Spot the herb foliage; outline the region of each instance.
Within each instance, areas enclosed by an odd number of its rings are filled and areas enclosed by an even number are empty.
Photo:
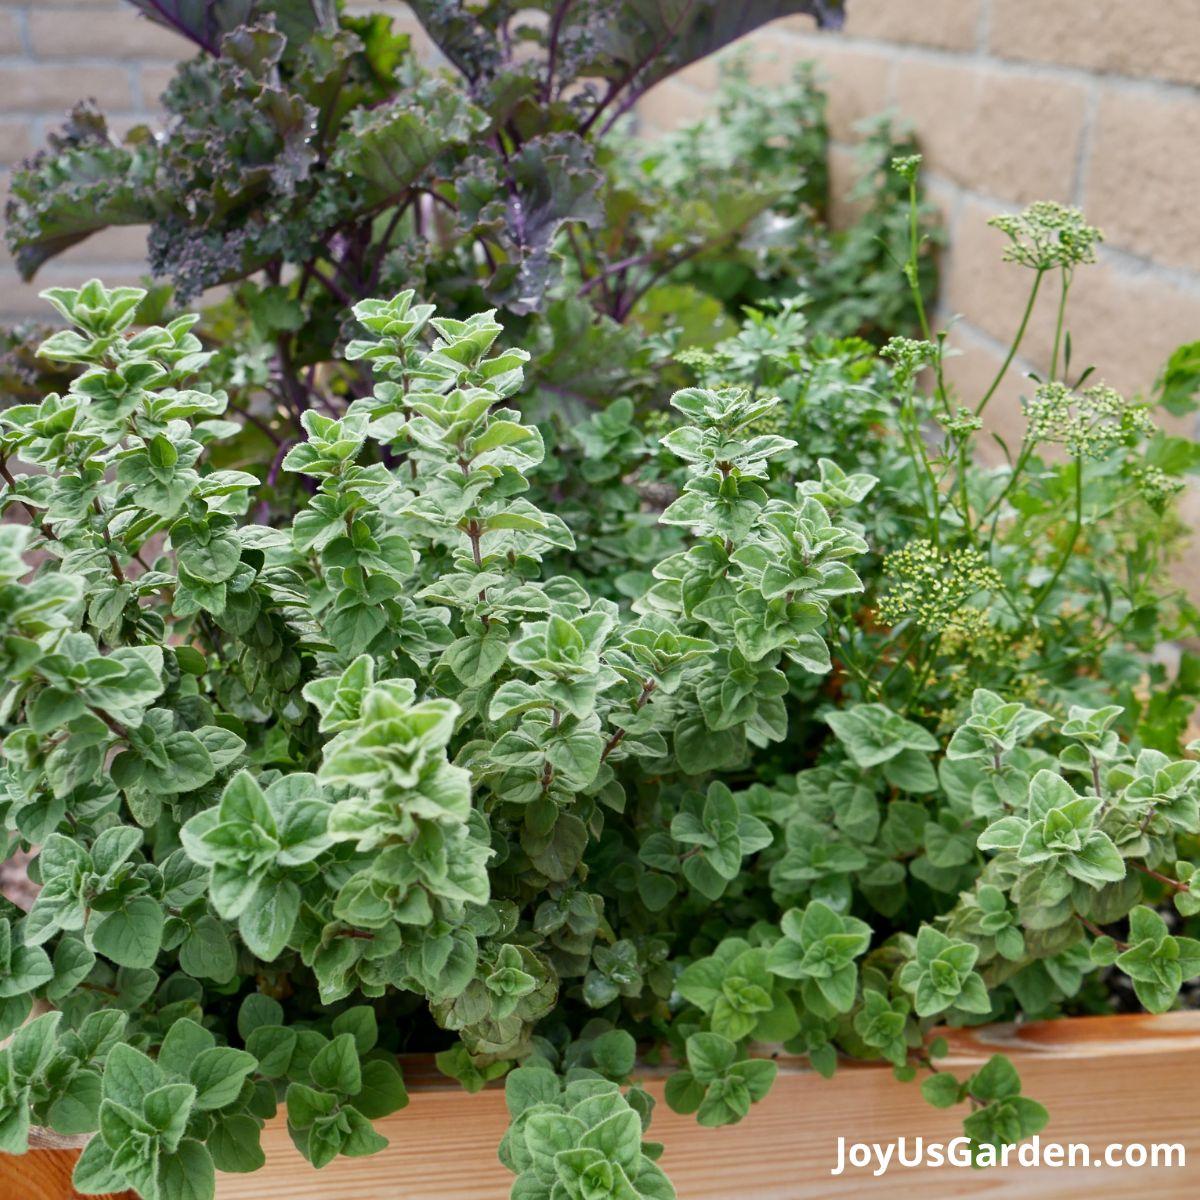
[[[532,351],[512,343],[494,309],[444,311],[411,289],[357,303],[344,359],[371,379],[342,406],[304,403],[270,467],[256,454],[193,317],[141,325],[145,293],[92,283],[45,293],[68,325],[40,347],[66,386],[0,412],[0,653],[5,658],[0,806],[9,855],[34,848],[35,902],[0,915],[0,1148],[22,1153],[32,1124],[93,1135],[75,1173],[84,1194],[133,1188],[146,1200],[211,1197],[216,1172],[260,1169],[262,1126],[282,1105],[294,1142],[315,1166],[382,1146],[372,1123],[408,1102],[395,1054],[428,1049],[470,1091],[503,1076],[512,1122],[499,1150],[521,1198],[672,1197],[650,1140],[652,1099],[635,1081],[638,1050],[669,1055],[668,1104],[710,1126],[743,1120],[776,1074],[760,1047],[779,1043],[831,1074],[842,1056],[886,1061],[939,1106],[962,1104],[977,1158],[1039,1130],[1047,1116],[1000,1055],[965,1080],[941,1068],[937,1027],[1139,1005],[1164,1012],[1200,970],[1195,927],[1200,771],[1186,730],[1200,675],[1189,655],[1171,677],[1151,656],[1159,642],[1195,630],[1196,611],[1163,582],[1171,508],[1197,447],[1156,430],[1150,410],[1073,368],[1065,316],[1048,378],[1031,381],[1025,438],[993,469],[978,458],[981,417],[1002,379],[972,404],[944,386],[944,344],[925,319],[916,159],[903,157],[894,177],[910,198],[905,279],[924,335],[884,346],[831,334],[797,302],[760,307],[724,340],[676,355],[669,418],[640,383],[579,424],[535,415],[524,382]],[[1074,211],[1038,204],[1004,223],[1014,266],[1066,300],[1099,235]],[[442,29],[451,53],[490,81],[487,55],[451,22]],[[1191,404],[1187,349],[1164,372],[1163,401]]]
[[[766,98],[735,64],[729,69],[719,111],[659,144],[632,138],[629,114],[651,85],[776,16],[807,11],[836,24],[839,5],[818,0],[743,5],[646,3],[424,4],[412,6],[443,58],[431,67],[385,15],[359,16],[301,0],[225,4],[134,3],[197,48],[165,89],[163,129],[141,126],[118,140],[94,106],[80,104],[42,150],[15,172],[7,213],[7,242],[25,276],[96,231],[116,225],[149,226],[148,266],[163,283],[143,306],[142,321],[161,322],[167,295],[186,305],[203,289],[231,284],[229,297],[204,318],[205,344],[223,349],[210,368],[238,408],[254,411],[258,439],[300,437],[299,410],[329,400],[339,411],[370,379],[344,358],[355,301],[411,289],[455,319],[492,307],[504,311],[508,341],[531,351],[528,381],[547,408],[583,413],[666,366],[673,344],[707,344],[734,329],[742,304],[804,289],[830,330],[884,337],[912,324],[912,308],[891,263],[903,250],[904,207],[885,166],[908,142],[884,123],[865,145],[861,218],[842,234],[829,231],[826,101],[808,68]],[[15,339],[5,358],[13,389],[35,398],[66,383],[37,367],[29,338]],[[921,266],[931,289],[932,261]]]

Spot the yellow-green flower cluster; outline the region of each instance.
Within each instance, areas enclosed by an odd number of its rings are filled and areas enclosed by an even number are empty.
[[[1120,446],[1133,444],[1154,432],[1155,427],[1145,406],[1131,402],[1114,389],[1102,384],[1076,391],[1059,382],[1041,384],[1025,407],[1028,424],[1027,437],[1035,443],[1055,443],[1064,445],[1072,456],[1093,459],[1103,458]]]
[[[989,621],[976,628],[957,627],[947,630],[942,640],[940,648],[947,661],[944,673],[947,684],[959,673],[965,681],[969,689],[974,687],[970,680],[977,678],[977,669],[965,660],[972,659],[985,662],[993,669],[1015,668],[1032,658],[1042,647],[1042,639],[1035,632],[1014,638],[1012,631],[993,624]],[[971,609],[967,611],[985,614],[983,609]],[[1015,687],[1015,682],[1005,687]]]
[[[953,415],[940,418],[940,423],[950,436],[960,440],[967,438],[974,432],[982,428],[982,419],[967,407],[960,406]]]
[[[675,352],[674,359],[677,364],[694,369],[701,376],[712,370],[720,364],[720,356],[707,349],[696,347],[684,347]]]
[[[1100,230],[1087,224],[1080,209],[1048,201],[1039,201],[1032,204],[1019,214],[994,216],[988,223],[1005,233],[1011,241],[1004,251],[1004,260],[1042,271],[1057,268],[1068,268],[1095,261],[1095,246],[1104,239]]]
[[[642,428],[647,437],[657,440],[675,427],[675,421],[673,415],[665,409],[651,409],[642,415]]]
[[[1008,669],[1014,671],[1005,683],[1004,694],[1007,700],[1020,701],[1045,710],[1054,706],[1047,696],[1051,689],[1045,677],[1037,673],[1016,670],[1029,656],[1021,654],[1020,643],[1014,644],[993,625],[995,647],[989,647],[987,637],[971,647],[970,658],[960,656],[967,653],[954,643],[948,651],[946,639],[942,644],[942,656],[938,666],[938,680],[946,695],[946,701],[936,714],[940,724],[954,726],[962,722],[978,680],[978,661],[986,659],[989,665],[999,670]]]
[[[903,337],[892,337],[880,351],[880,356],[893,362],[893,371],[897,383],[903,387],[925,366],[934,360],[936,349],[931,342]]]
[[[878,604],[878,618],[890,626],[908,618],[925,630],[939,633],[954,632],[969,640],[979,637],[988,623],[986,611],[969,603],[974,597],[1000,589],[1000,574],[988,564],[983,554],[971,547],[941,551],[926,539],[917,539],[886,557],[883,568],[889,585]]]
[[[1185,488],[1183,482],[1173,478],[1157,467],[1149,464],[1138,464],[1131,467],[1129,472],[1141,496],[1152,508],[1161,511],[1172,498]]]

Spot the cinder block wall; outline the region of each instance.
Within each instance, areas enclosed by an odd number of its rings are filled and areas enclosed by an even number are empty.
[[[1097,265],[1080,269],[1072,293],[1070,325],[1076,364],[1096,363],[1098,376],[1128,392],[1145,391],[1174,347],[1200,334],[1200,0],[847,0],[848,17],[842,33],[819,33],[806,17],[777,21],[747,40],[764,86],[783,78],[797,60],[816,59],[828,77],[835,191],[849,178],[857,121],[889,107],[911,120],[926,158],[928,190],[944,215],[950,245],[943,258],[942,319],[962,314],[952,339],[963,355],[954,362],[953,378],[978,396],[998,368],[1027,296],[1028,272],[999,262],[1004,237],[986,226],[987,217],[1042,198],[1078,205],[1107,236]],[[641,110],[650,129],[677,125],[703,108],[717,74],[712,64],[699,64],[650,93]],[[1050,353],[1056,297],[1045,288],[1018,366],[1044,370]],[[1019,411],[1015,383],[995,406],[998,427],[1015,429]],[[1192,432],[1197,424],[1191,416],[1173,424]]]

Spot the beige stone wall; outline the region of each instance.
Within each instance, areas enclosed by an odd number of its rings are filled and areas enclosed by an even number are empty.
[[[963,354],[952,365],[955,380],[978,396],[999,365],[1026,298],[1027,272],[999,263],[1004,237],[986,226],[987,217],[1043,197],[1080,206],[1107,234],[1098,265],[1078,271],[1070,318],[1075,364],[1096,363],[1098,376],[1128,392],[1145,392],[1174,346],[1200,336],[1200,0],[847,0],[848,18],[842,33],[819,33],[805,17],[779,21],[748,39],[764,87],[780,80],[797,60],[816,59],[828,77],[835,189],[846,186],[858,120],[890,107],[912,121],[925,155],[929,193],[942,210],[950,241],[943,259],[942,321],[961,313],[952,341]],[[641,108],[649,129],[673,126],[703,108],[715,77],[713,64],[700,64],[655,90]],[[1040,302],[1018,367],[1043,370],[1049,356],[1056,297],[1047,292]],[[1000,428],[1016,426],[1018,379],[995,406]],[[1197,424],[1191,416],[1174,424],[1191,432]]]

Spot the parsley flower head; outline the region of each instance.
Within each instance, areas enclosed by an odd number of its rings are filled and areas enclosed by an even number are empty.
[[[1104,239],[1100,230],[1087,224],[1081,210],[1049,201],[1036,201],[1019,214],[1004,214],[991,218],[988,223],[1006,234],[1011,242],[1004,250],[1004,260],[1042,271],[1059,267],[1068,268],[1096,261],[1095,246]]]
[[[1131,467],[1129,472],[1140,495],[1151,508],[1161,513],[1169,501],[1185,489],[1185,483],[1170,476],[1159,467],[1149,464],[1139,464]]]
[[[983,426],[982,418],[966,407],[959,406],[954,414],[939,418],[940,423],[950,436],[959,440],[964,440]]]
[[[1075,392],[1060,381],[1041,384],[1026,405],[1027,437],[1034,442],[1055,443],[1065,446],[1071,455],[1078,458],[1101,459],[1120,446],[1127,446],[1154,432],[1155,427],[1145,405],[1130,402],[1113,388],[1100,384]]]
[[[977,595],[998,590],[1002,584],[999,574],[978,550],[968,547],[947,551],[936,548],[928,539],[916,539],[886,557],[883,568],[890,585],[878,602],[878,617],[886,624],[893,625],[910,618],[923,629],[937,633],[955,631],[969,637],[978,636],[987,618],[985,611],[968,603]]]
[[[934,361],[936,349],[929,341],[900,337],[891,337],[880,351],[880,355],[893,363],[893,370],[898,385],[905,386],[925,366]]]

